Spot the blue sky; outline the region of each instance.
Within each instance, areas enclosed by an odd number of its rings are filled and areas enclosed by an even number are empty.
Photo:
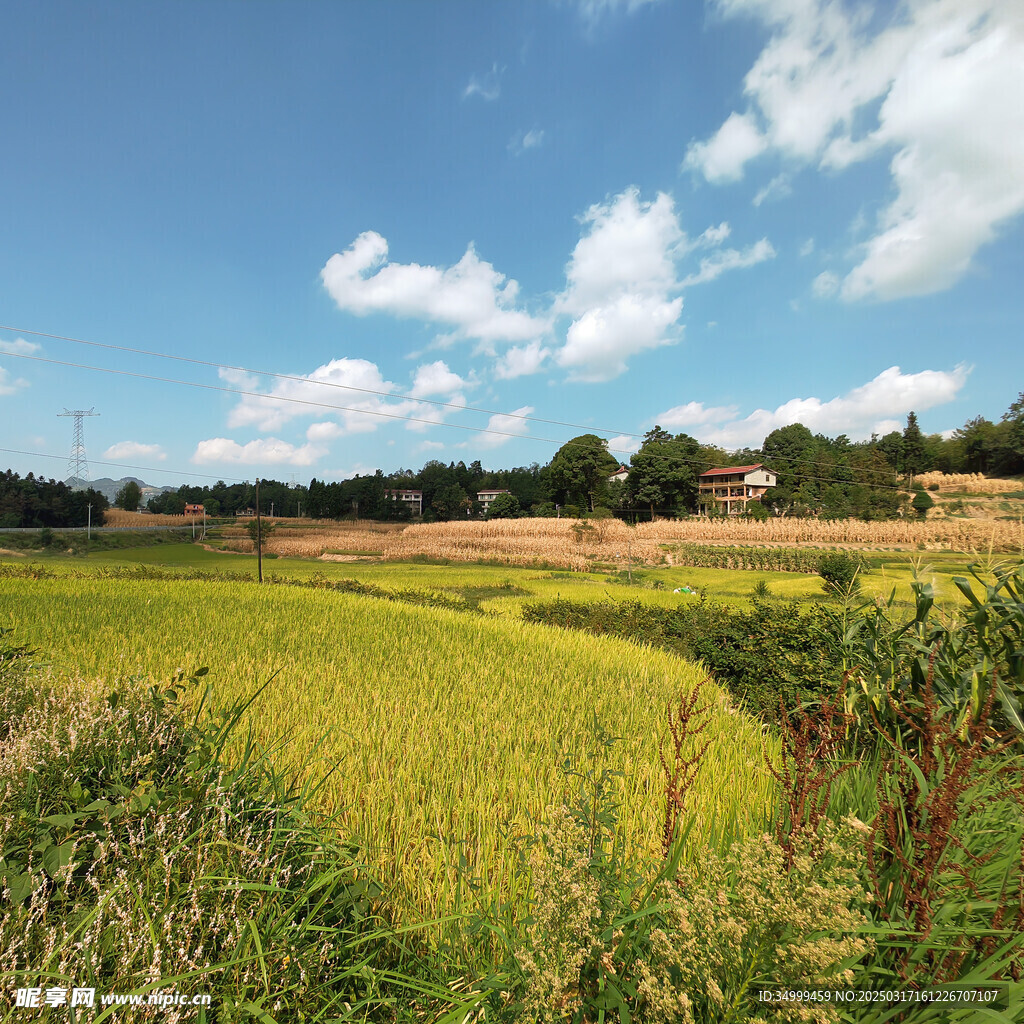
[[[949,431],[979,413],[996,420],[1024,386],[1024,11],[1015,0],[930,0],[878,5],[821,0],[535,0],[524,2],[318,2],[74,3],[4,4],[0,32],[9,45],[0,63],[0,204],[0,389],[5,447],[39,455],[2,454],[12,468],[63,477],[72,433],[63,408],[96,408],[85,429],[93,477],[125,475],[130,464],[150,483],[269,477],[304,480],[462,459],[496,467],[548,461],[560,442],[589,429],[606,436],[622,459],[654,423],[729,447],[758,444],[770,429],[800,420],[816,431],[860,438],[902,426],[912,408],[926,431]],[[125,352],[131,347],[203,363]]]

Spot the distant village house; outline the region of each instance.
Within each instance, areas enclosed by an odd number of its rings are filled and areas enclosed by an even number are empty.
[[[203,516],[205,513],[205,506],[202,504],[186,504],[184,507],[184,516]]]
[[[385,491],[385,496],[390,499],[402,501],[409,506],[413,514],[418,516],[422,514],[422,508],[423,494],[422,490],[410,489],[389,489]]]
[[[607,478],[609,482],[613,482],[617,481],[624,482],[628,478],[629,472],[628,467],[623,464],[620,464],[619,468]]]
[[[477,500],[482,507],[483,513],[487,514],[490,504],[500,495],[512,493],[507,489],[489,489],[477,492]]]
[[[745,511],[749,502],[760,500],[768,488],[775,486],[777,478],[776,474],[764,468],[763,463],[749,466],[714,468],[699,476],[699,502],[706,508],[714,502],[725,514],[736,514]]]

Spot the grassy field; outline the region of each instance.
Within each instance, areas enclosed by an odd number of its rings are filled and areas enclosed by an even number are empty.
[[[114,688],[168,679],[177,668],[209,666],[215,704],[222,706],[274,676],[250,718],[256,737],[266,745],[283,744],[277,759],[316,778],[334,769],[316,798],[318,807],[363,841],[373,862],[414,898],[418,911],[429,916],[449,911],[457,901],[454,864],[461,852],[488,880],[487,891],[516,891],[506,823],[527,824],[561,795],[561,753],[585,754],[593,715],[623,740],[612,748],[611,764],[628,775],[624,823],[637,850],[655,850],[662,825],[661,774],[657,752],[667,701],[696,684],[699,670],[668,655],[622,642],[433,608],[420,608],[353,595],[241,583],[52,578],[0,580],[0,619],[42,650],[54,666]],[[770,798],[771,785],[764,769],[762,727],[731,709],[716,689],[712,747],[692,800],[700,840],[718,828],[758,828]]]

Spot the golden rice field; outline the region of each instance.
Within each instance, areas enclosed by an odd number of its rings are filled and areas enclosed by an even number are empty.
[[[988,478],[979,473],[967,474],[947,474],[935,471],[919,474],[914,478],[915,484],[919,483],[926,489],[938,484],[939,491],[951,491],[975,494],[989,494],[1014,492],[1024,490],[1024,485],[1020,480],[1008,479]]]
[[[102,686],[121,687],[168,679],[175,670],[208,666],[214,704],[224,706],[276,674],[249,718],[256,737],[265,744],[283,743],[275,760],[327,779],[316,798],[320,810],[337,815],[342,828],[362,838],[367,856],[389,880],[402,884],[422,913],[436,917],[457,904],[455,864],[462,852],[487,880],[486,892],[516,893],[519,885],[505,827],[509,822],[525,825],[561,796],[560,751],[584,752],[593,715],[623,740],[612,748],[609,764],[627,773],[623,826],[636,850],[655,851],[663,814],[661,769],[656,755],[667,701],[698,682],[698,669],[671,656],[616,640],[442,609],[426,608],[325,591],[224,582],[107,580],[80,578],[0,579],[0,620],[41,650],[52,665]],[[708,687],[715,708],[707,737],[713,740],[691,797],[697,842],[719,829],[739,832],[760,826],[773,789],[763,763],[765,737],[759,724],[730,707],[721,691]]]
[[[384,559],[406,560],[418,555],[455,561],[486,559],[510,565],[546,564],[585,571],[594,561],[624,563],[628,560],[659,565],[666,555],[661,545],[673,542],[767,544],[805,544],[821,546],[868,545],[877,547],[924,546],[933,550],[1019,552],[1024,548],[1024,527],[1021,523],[957,520],[873,522],[775,518],[763,522],[698,518],[658,521],[630,527],[618,520],[599,521],[593,534],[578,536],[573,520],[523,519],[413,525],[388,537],[383,549]]]

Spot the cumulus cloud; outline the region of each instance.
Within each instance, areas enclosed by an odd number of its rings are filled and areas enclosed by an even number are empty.
[[[509,414],[495,414],[490,417],[487,424],[487,430],[494,431],[498,433],[482,433],[473,439],[471,444],[472,448],[494,449],[509,442],[514,437],[501,435],[524,436],[528,434],[529,422],[521,417],[530,416],[534,411],[534,407],[524,406],[514,410]],[[470,447],[470,443],[464,443],[459,447]]]
[[[327,453],[327,448],[309,443],[298,447],[274,437],[252,440],[243,445],[226,438],[215,438],[199,441],[191,462],[199,464],[280,465],[309,466]]]
[[[747,163],[765,151],[769,142],[758,130],[755,119],[748,114],[739,114],[734,112],[708,141],[690,143],[683,165],[685,169],[698,171],[710,182],[720,184],[739,180]]]
[[[736,406],[706,407],[700,402],[691,401],[687,403],[673,407],[660,414],[655,420],[666,429],[679,429],[721,422],[734,418],[739,410]]]
[[[534,374],[541,370],[546,360],[551,353],[549,348],[543,346],[540,341],[534,341],[525,346],[517,346],[509,348],[495,364],[494,372],[496,379],[512,379],[522,376]]]
[[[20,390],[29,386],[29,382],[23,378],[12,378],[4,367],[0,367],[0,396],[5,396],[13,394]]]
[[[837,274],[830,271],[824,271],[815,278],[813,282],[812,288],[814,295],[820,298],[827,298],[833,296],[838,292],[840,285],[840,280]]]
[[[160,444],[148,444],[131,441],[123,441],[114,444],[106,449],[103,454],[103,459],[117,460],[143,458],[153,460],[165,461],[167,456]]]
[[[815,397],[790,399],[773,410],[759,409],[741,419],[734,419],[735,409],[724,407],[705,409],[701,403],[692,402],[661,413],[655,419],[664,426],[691,426],[699,440],[727,448],[759,445],[767,434],[780,427],[799,422],[813,431],[832,435],[842,432],[854,437],[887,432],[911,411],[923,411],[953,400],[965,383],[969,370],[965,365],[960,365],[951,371],[926,370],[905,375],[898,366],[890,367],[865,384],[827,402]]]
[[[477,339],[484,342],[525,342],[544,335],[549,325],[516,306],[519,289],[518,283],[497,272],[491,264],[480,259],[471,244],[457,264],[448,268],[387,262],[388,242],[376,232],[368,231],[358,236],[346,251],[332,256],[321,271],[321,277],[327,290],[340,309],[360,316],[372,313],[385,313],[400,317],[413,317],[451,328],[456,337]]]
[[[501,77],[506,68],[501,68],[495,63],[488,72],[481,75],[472,75],[469,82],[463,91],[463,100],[476,95],[487,102],[495,100],[500,96],[501,88]]]
[[[636,452],[640,447],[643,439],[627,435],[619,435],[608,440],[608,448],[611,453],[620,455]]]
[[[679,289],[675,262],[689,247],[669,195],[661,192],[652,202],[642,202],[635,187],[604,203],[591,206],[581,218],[586,233],[579,239],[566,270],[567,287],[554,303],[555,312],[572,316],[564,347],[555,354],[558,364],[569,370],[573,379],[592,381],[610,380],[625,371],[629,356],[678,340],[677,324],[683,301],[673,295]]]
[[[746,76],[743,87],[750,105],[746,113],[733,113],[708,141],[691,144],[685,162],[714,183],[739,179],[749,161],[770,148],[790,161],[813,162],[835,172],[875,156],[888,155],[895,196],[881,212],[874,233],[862,246],[838,293],[846,300],[887,299],[924,295],[950,287],[968,271],[977,252],[1024,209],[1024,9],[1017,0],[920,0],[897,7],[886,24],[873,23],[871,7],[820,0],[719,0],[718,7],[727,15],[750,15],[764,22],[772,35]]]
[[[41,347],[38,343],[28,341],[20,337],[12,341],[0,339],[0,353],[18,355],[29,355],[39,351]]]
[[[412,397],[433,397],[441,395],[454,395],[467,386],[467,381],[449,369],[445,362],[440,360],[432,363],[418,366],[412,388],[408,394]]]
[[[718,251],[701,260],[698,272],[687,277],[681,282],[685,287],[713,280],[729,270],[746,268],[772,258],[777,254],[767,238],[762,239],[743,250],[729,249]]]
[[[342,358],[332,360],[299,379],[278,379],[265,394],[243,396],[229,415],[229,427],[255,427],[261,430],[276,430],[293,418],[305,416],[323,416],[329,413],[323,406],[345,406],[346,410],[337,412],[344,433],[368,432],[376,429],[380,418],[376,414],[389,408],[386,395],[396,390],[396,385],[385,380],[375,364],[366,360]],[[253,378],[221,369],[220,377],[248,390],[259,390],[257,382]],[[382,393],[379,395],[362,393],[368,390]]]

